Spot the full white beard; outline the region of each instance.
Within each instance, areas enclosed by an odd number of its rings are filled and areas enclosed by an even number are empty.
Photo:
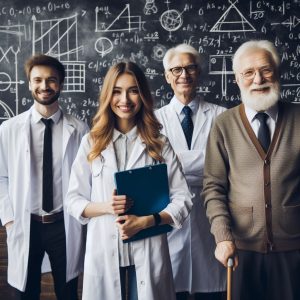
[[[245,90],[241,90],[241,97],[242,101],[246,106],[255,110],[256,111],[263,111],[267,110],[273,106],[279,101],[280,95],[280,87],[279,82],[271,84],[267,84],[259,86],[261,88],[268,86],[270,87],[270,92],[266,95],[254,95],[256,96],[251,95],[250,89],[249,91],[244,89]]]

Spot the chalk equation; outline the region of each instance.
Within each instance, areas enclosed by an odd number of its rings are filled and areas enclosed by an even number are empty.
[[[108,68],[114,64],[124,60],[134,61],[142,67],[149,82],[156,107],[163,106],[169,102],[173,94],[165,80],[162,61],[167,49],[179,43],[187,43],[196,48],[202,56],[202,64],[200,80],[197,92],[206,100],[229,108],[239,103],[239,94],[232,69],[232,56],[239,45],[249,39],[268,39],[274,42],[280,51],[282,66],[281,75],[282,97],[283,101],[300,102],[300,32],[300,1],[288,0],[252,0],[248,1],[228,0],[215,0],[211,1],[197,0],[182,1],[170,0],[137,0],[67,1],[55,0],[51,1],[31,0],[9,2],[0,0],[0,122],[26,110],[33,104],[23,67],[25,60],[33,54],[44,53],[58,58],[66,67],[66,77],[62,94],[59,101],[64,110],[90,123],[98,105],[98,96],[103,84],[103,79]]]

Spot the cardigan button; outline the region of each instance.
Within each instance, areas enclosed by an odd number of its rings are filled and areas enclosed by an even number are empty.
[[[269,163],[270,163],[268,159],[265,159],[264,162],[265,165],[269,165]]]
[[[267,188],[270,184],[270,182],[267,182],[264,184]]]

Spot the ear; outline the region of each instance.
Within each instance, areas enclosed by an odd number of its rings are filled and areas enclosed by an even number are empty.
[[[238,86],[239,86],[239,80],[240,80],[238,75],[236,73],[235,75],[235,79]]]
[[[166,72],[163,74],[165,74],[165,78],[168,84],[171,84],[171,78],[170,78],[171,76],[171,72],[164,71]]]

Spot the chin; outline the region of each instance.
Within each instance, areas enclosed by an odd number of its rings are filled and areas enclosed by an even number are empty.
[[[33,98],[40,104],[46,106],[47,106],[51,105],[57,101],[60,95],[60,93],[58,92],[54,94],[51,98],[45,99],[40,99],[37,94],[32,93]]]
[[[250,92],[241,90],[241,99],[244,104],[248,107],[252,108],[256,111],[263,111],[267,110],[276,104],[277,104],[280,98],[280,88],[279,84],[274,84],[270,89],[268,93],[253,95]]]

